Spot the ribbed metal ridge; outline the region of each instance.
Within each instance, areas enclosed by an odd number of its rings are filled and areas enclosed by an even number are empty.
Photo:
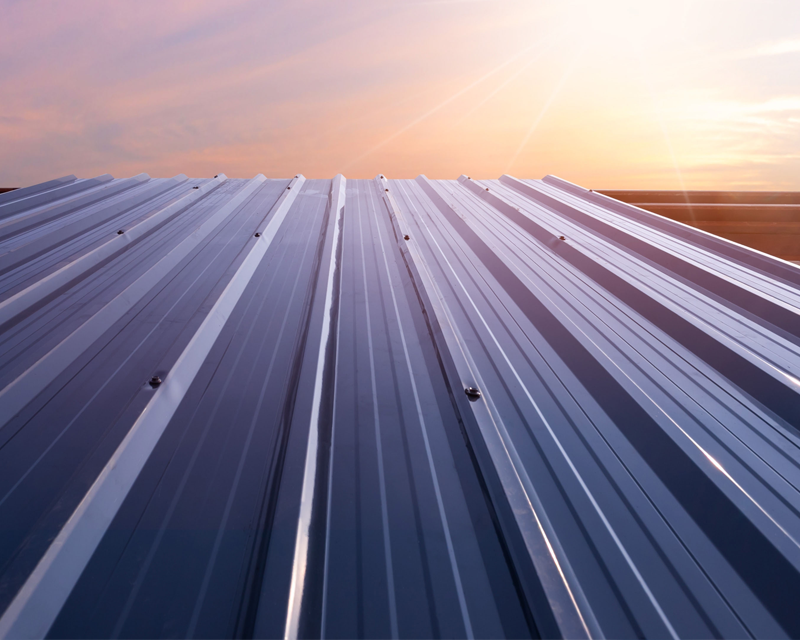
[[[153,178],[143,174],[129,179],[64,177],[0,196],[0,637],[732,637],[800,637],[800,316],[799,267],[556,178],[480,180],[305,179]]]

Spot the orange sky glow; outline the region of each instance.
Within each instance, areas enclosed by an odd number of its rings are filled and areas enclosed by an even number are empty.
[[[369,178],[381,172],[391,178],[454,178],[463,173],[478,178],[495,178],[505,173],[532,179],[551,173],[590,188],[800,189],[800,3],[796,0],[443,0],[391,2],[245,1],[40,2],[35,0],[0,0],[4,36],[0,41],[0,186],[23,186],[70,173],[85,177],[108,172],[119,178],[136,174],[247,177],[254,175]]]

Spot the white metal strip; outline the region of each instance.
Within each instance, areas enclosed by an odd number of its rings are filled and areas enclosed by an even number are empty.
[[[405,244],[418,270],[433,311],[442,331],[448,351],[453,359],[463,387],[475,385],[482,391],[481,399],[471,405],[488,450],[510,503],[527,548],[551,605],[558,625],[566,638],[602,637],[602,632],[562,549],[530,479],[506,430],[505,426],[479,371],[426,261],[414,237]],[[402,232],[406,233],[409,228],[402,211],[391,192],[384,192],[385,199]],[[422,217],[417,213],[418,220],[452,271],[452,267]]]
[[[16,235],[29,231],[38,226],[44,225],[92,206],[100,204],[124,192],[135,188],[139,185],[147,182],[151,179],[145,172],[130,178],[112,181],[105,184],[95,185],[74,196],[54,200],[54,202],[27,210],[0,220],[0,239],[4,242]]]
[[[26,209],[32,209],[73,195],[105,183],[113,181],[113,177],[109,174],[104,174],[95,178],[83,180],[79,180],[63,186],[41,193],[34,194],[27,197],[6,203],[0,205],[0,217],[7,218]]]
[[[331,256],[328,268],[322,330],[316,369],[309,434],[302,489],[300,509],[284,638],[293,639],[298,638],[298,633],[308,556],[309,535],[316,478],[320,411],[324,373],[325,358],[331,330],[335,268],[340,232],[340,223],[344,208],[346,179],[339,173],[333,180],[331,192],[331,212],[333,216],[333,236]]]
[[[82,325],[12,382],[0,392],[0,428],[10,420],[90,346],[100,336],[142,298],[205,238],[235,210],[266,178],[260,174],[234,197],[197,228],[182,242]]]
[[[438,474],[434,460],[424,413],[418,391],[406,337],[394,287],[389,288],[402,345],[409,379],[411,385],[417,413],[417,417],[423,438],[434,491],[444,536],[465,630],[465,637],[470,640],[474,639],[474,634],[465,595],[451,534],[439,481]],[[383,235],[380,231],[377,235],[380,246],[387,280],[392,280]],[[375,178],[375,182],[386,200],[392,206],[389,193],[385,191],[387,182],[382,176]],[[379,211],[375,206],[374,211]]]
[[[18,189],[0,194],[0,205],[4,205],[11,202],[26,198],[32,195],[55,189],[78,180],[75,175],[71,174],[60,178]]]
[[[71,221],[46,223],[45,228],[24,232],[3,248],[0,258],[0,270],[5,271],[18,267],[32,258],[59,247],[73,238],[84,241],[86,233],[91,234],[101,225],[109,225],[120,217],[129,214],[136,209],[148,206],[154,211],[152,203],[165,196],[188,179],[184,174],[169,179],[155,180],[142,180],[140,188],[132,188],[86,207]],[[116,236],[117,229],[105,228],[108,235],[104,241]],[[145,215],[153,212],[144,210]],[[141,211],[138,216],[135,220],[142,216]],[[17,243],[20,238],[23,242]]]
[[[116,235],[107,242],[0,303],[0,326],[12,319],[61,287],[73,281],[105,259],[122,250],[156,226],[188,207],[194,202],[226,180],[226,176],[222,174],[205,183],[198,189],[193,189],[184,197],[164,208],[128,230],[124,234]]]
[[[260,239],[253,243],[249,253],[165,379],[113,455],[78,507],[64,526],[0,620],[0,638],[40,638],[46,635],[150,455],[174,414],[277,233],[305,178],[299,175],[278,202]],[[260,175],[250,184],[256,186],[266,179]]]

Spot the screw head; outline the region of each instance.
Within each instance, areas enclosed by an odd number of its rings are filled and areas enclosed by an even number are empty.
[[[410,236],[408,235],[404,235],[404,240],[410,240]]]
[[[218,174],[214,176],[214,178],[218,178]]]
[[[388,192],[390,190],[387,188],[386,187],[385,192]]]
[[[261,236],[260,232],[257,232],[253,235],[257,238]]]
[[[291,186],[289,186],[288,185],[287,190],[291,190]]]
[[[158,376],[154,376],[150,379],[149,383],[151,387],[155,388],[159,386],[162,382],[161,378]]]
[[[194,186],[193,189],[199,189],[199,186]]]
[[[124,234],[124,230],[119,230],[118,229],[117,234],[120,235]]]
[[[484,189],[487,191],[489,191],[489,188]]]
[[[482,395],[479,389],[472,387],[465,387],[465,393],[470,400],[471,401],[475,401],[479,399]]]
[[[563,236],[559,236],[558,240],[564,241],[566,240],[565,236],[561,235]]]

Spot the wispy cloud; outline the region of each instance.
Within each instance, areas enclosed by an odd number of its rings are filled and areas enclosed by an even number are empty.
[[[682,167],[696,185],[698,181],[721,181],[729,188],[792,188],[792,172],[796,172],[800,161],[800,95],[787,95],[760,101],[712,100],[696,100],[670,112],[671,127],[680,131],[678,146]]]
[[[770,0],[768,11],[751,0],[652,0],[431,0],[413,1],[235,0],[173,0],[133,3],[81,0],[81,11],[50,0],[1,1],[4,22],[0,48],[0,106],[0,186],[24,185],[65,174],[133,173],[250,176],[257,174],[327,177],[347,169],[348,178],[371,177],[380,172],[393,177],[470,175],[496,178],[514,156],[514,173],[528,178],[556,172],[591,187],[609,185],[675,188],[675,172],[661,132],[667,127],[675,155],[691,188],[711,188],[730,179],[774,181],[783,188],[800,188],[797,154],[800,147],[800,41],[793,26],[800,23],[799,0]],[[663,124],[654,116],[646,83],[638,75],[628,36],[634,33],[662,105]],[[568,62],[588,43],[585,54],[573,69]]]
[[[344,168],[347,168],[355,164],[391,142],[410,129],[428,118],[460,97],[496,74],[519,58],[539,46],[538,44],[523,49],[464,87],[422,114],[417,117],[363,153],[347,164]]]
[[[784,55],[800,53],[800,39],[787,39],[766,43],[740,51],[734,53],[730,58],[737,59],[742,59]]]

